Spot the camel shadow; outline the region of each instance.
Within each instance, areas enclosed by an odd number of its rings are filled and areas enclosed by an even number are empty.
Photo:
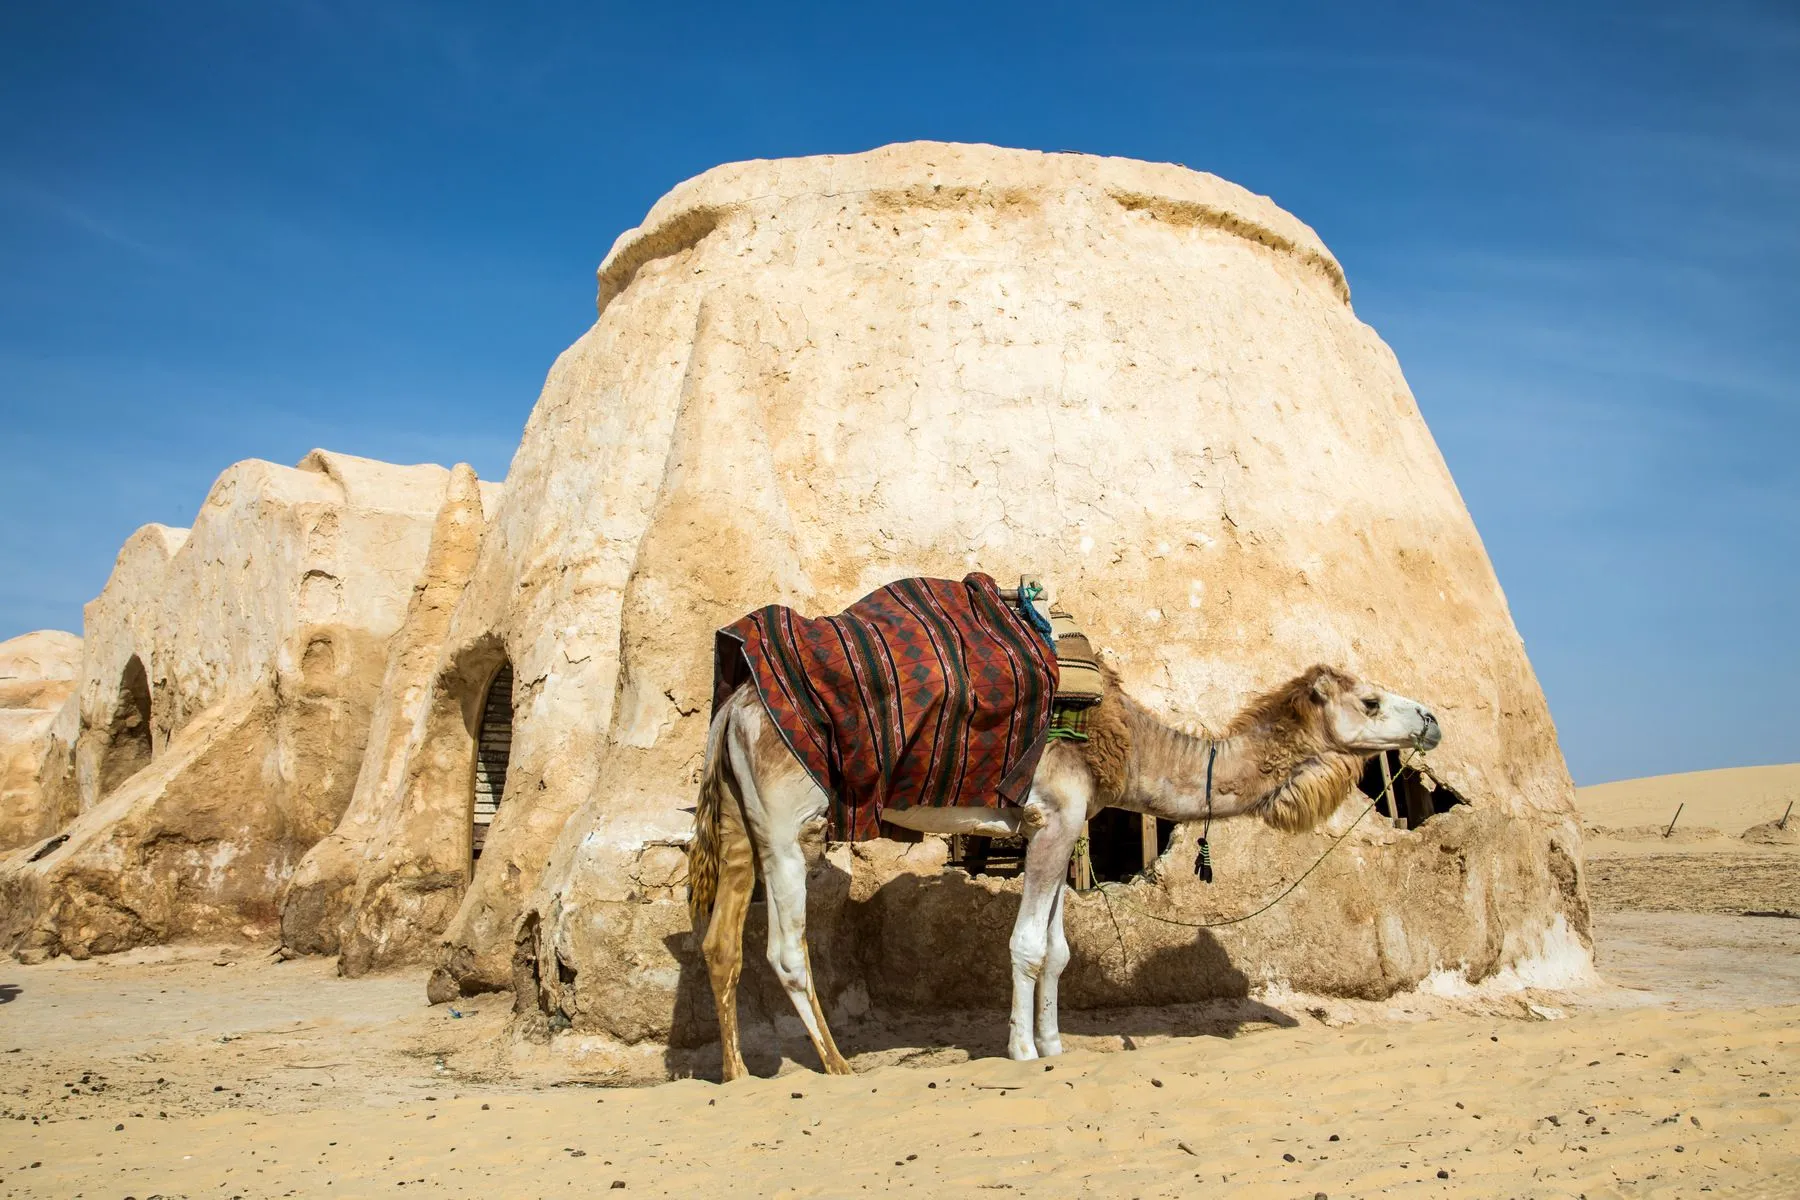
[[[19,985],[11,984],[0,984],[0,1004],[10,1003],[22,993],[22,989]]]
[[[895,876],[853,902],[847,874],[823,863],[809,880],[808,926],[816,984],[838,1045],[848,1055],[900,1062],[958,1052],[972,1058],[1006,1055],[1011,988],[1010,935],[1020,899],[1017,885],[973,879],[961,870]],[[1148,928],[1106,912],[1090,895],[1073,897],[1066,919],[1073,957],[1061,980],[1061,1028],[1077,1044],[1092,1038],[1127,1050],[1150,1038],[1235,1035],[1250,1026],[1295,1027],[1294,1018],[1249,996],[1250,981],[1211,932],[1162,926]],[[747,921],[738,1013],[743,1056],[753,1075],[772,1075],[786,1060],[819,1068],[805,1032],[761,951],[767,936],[766,907],[754,902]],[[674,1026],[664,1063],[672,1075],[719,1078],[718,1029],[708,973],[690,933],[665,939],[680,965]]]

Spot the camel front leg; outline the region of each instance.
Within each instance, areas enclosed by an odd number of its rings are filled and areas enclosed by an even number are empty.
[[[1039,978],[1036,991],[1036,1049],[1039,1056],[1047,1057],[1061,1054],[1063,1049],[1060,1037],[1058,1005],[1059,978],[1070,959],[1070,951],[1064,926],[1067,889],[1066,884],[1056,889],[1056,897],[1048,925],[1048,949],[1042,973]]]
[[[741,1052],[737,1014],[737,991],[743,959],[743,931],[755,880],[754,850],[735,799],[723,807],[720,816],[720,860],[717,894],[702,946],[716,1004],[722,1052],[722,1081],[729,1082],[748,1074]]]
[[[1051,918],[1060,912],[1060,898],[1086,806],[1085,799],[1035,785],[1029,805],[1037,808],[1045,823],[1031,835],[1027,848],[1022,899],[1009,945],[1013,967],[1013,992],[1008,1044],[1008,1055],[1017,1061],[1036,1058],[1040,1049],[1033,1029],[1038,1011],[1038,994],[1052,957]],[[1056,983],[1052,976],[1047,997],[1054,1013]],[[1063,962],[1068,951],[1063,945]]]

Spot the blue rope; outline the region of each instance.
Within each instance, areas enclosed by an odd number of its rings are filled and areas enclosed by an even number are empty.
[[[1022,584],[1018,591],[1019,605],[1028,624],[1042,635],[1054,655],[1055,641],[1052,626],[1048,619],[1038,611],[1032,601],[1044,593],[1041,588],[1026,584]]]

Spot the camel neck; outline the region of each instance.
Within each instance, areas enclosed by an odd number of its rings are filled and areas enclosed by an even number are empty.
[[[1211,815],[1215,818],[1234,817],[1254,808],[1267,788],[1253,789],[1249,784],[1261,781],[1261,773],[1247,752],[1247,739],[1241,736],[1216,738],[1204,733],[1190,733],[1167,724],[1127,696],[1125,707],[1131,742],[1126,786],[1117,806],[1178,822],[1202,820],[1208,813],[1207,777],[1209,757],[1212,767]]]

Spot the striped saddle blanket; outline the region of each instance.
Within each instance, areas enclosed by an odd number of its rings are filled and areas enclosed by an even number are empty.
[[[1023,802],[1042,751],[1059,674],[1051,646],[999,592],[992,577],[976,572],[959,581],[922,578],[902,579],[873,592],[836,616],[804,618],[783,605],[765,607],[721,629],[716,638],[714,712],[747,680],[752,682],[789,748],[831,798],[828,837],[856,842],[881,835],[881,813],[889,807],[936,806],[995,807]]]

